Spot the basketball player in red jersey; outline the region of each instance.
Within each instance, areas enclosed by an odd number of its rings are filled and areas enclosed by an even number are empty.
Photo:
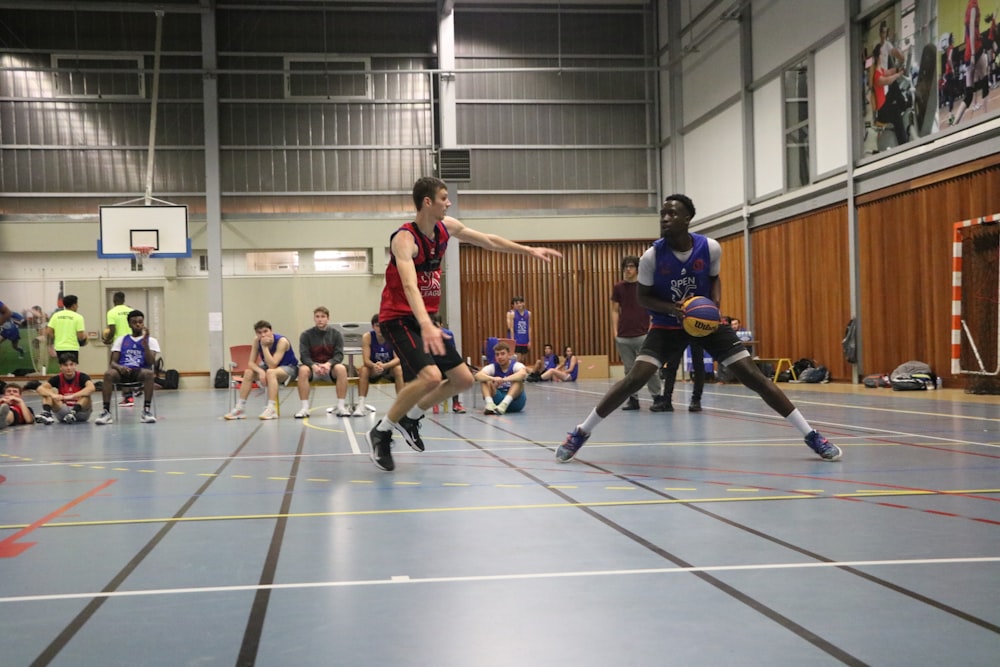
[[[530,255],[545,262],[562,255],[551,248],[525,246],[496,235],[479,232],[446,215],[451,204],[445,182],[435,177],[422,177],[413,187],[413,199],[417,212],[415,221],[403,225],[390,236],[391,259],[387,271],[378,318],[383,334],[392,344],[401,364],[407,384],[399,394],[383,419],[367,434],[371,459],[380,470],[394,470],[391,448],[392,430],[397,430],[412,449],[423,452],[424,448],[419,432],[423,411],[471,387],[475,380],[450,338],[446,338],[430,317],[439,310],[441,294],[441,263],[451,237],[494,251]]]
[[[556,453],[557,461],[569,462],[589,438],[595,427],[645,384],[663,363],[695,341],[732,372],[745,386],[754,391],[775,411],[800,431],[809,447],[824,460],[835,461],[841,457],[841,450],[812,428],[784,393],[758,369],[735,332],[730,327],[720,327],[712,334],[697,339],[684,332],[682,303],[691,296],[708,296],[717,306],[721,299],[720,265],[721,247],[716,240],[688,231],[696,210],[691,199],[682,194],[672,194],[665,199],[660,211],[660,238],[639,258],[638,303],[651,313],[651,326],[631,371],[608,391],[585,421],[572,430]]]

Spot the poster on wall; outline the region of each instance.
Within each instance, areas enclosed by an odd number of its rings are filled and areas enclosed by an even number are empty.
[[[866,18],[861,30],[863,95],[862,112],[865,130],[862,153],[866,156],[887,152],[920,138],[1000,111],[1000,50],[997,45],[1000,38],[996,22],[1000,7],[986,9],[983,5],[996,0],[921,0],[902,0]]]
[[[0,376],[18,376],[52,370],[49,358],[48,347],[40,338],[51,314],[61,306],[61,287],[58,281],[43,282],[0,282],[0,300],[11,312],[11,316],[0,325]]]

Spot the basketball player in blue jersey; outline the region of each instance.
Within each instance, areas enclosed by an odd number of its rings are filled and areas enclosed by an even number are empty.
[[[157,339],[149,335],[149,331],[144,324],[144,313],[138,310],[132,310],[128,313],[127,320],[130,329],[129,333],[120,336],[113,342],[110,364],[103,377],[102,395],[103,401],[103,411],[95,421],[97,425],[111,424],[113,420],[110,408],[111,395],[116,383],[123,382],[143,382],[144,411],[140,420],[144,423],[155,423],[156,419],[152,412],[152,403],[155,384],[155,375],[154,366],[160,347]]]
[[[363,365],[358,368],[359,382],[359,401],[355,412],[361,411],[362,416],[367,410],[367,394],[370,383],[393,381],[395,385],[395,390],[397,394],[403,389],[404,381],[400,359],[395,355],[392,344],[383,336],[376,313],[371,319],[372,330],[362,335],[362,349]]]
[[[251,345],[251,352],[247,369],[244,374],[237,402],[235,408],[223,416],[228,420],[246,419],[245,408],[249,394],[255,381],[267,388],[268,403],[265,410],[257,417],[262,420],[278,419],[277,400],[279,385],[298,374],[298,362],[287,337],[274,332],[269,321],[261,320],[254,324],[255,335]]]
[[[513,339],[515,344],[515,359],[528,359],[528,354],[530,350],[530,327],[531,313],[526,308],[523,296],[514,296],[511,302],[512,309],[506,313],[507,335]]]
[[[693,338],[682,327],[682,303],[691,296],[706,296],[718,305],[721,297],[720,269],[721,247],[716,240],[688,231],[695,212],[694,203],[686,195],[674,194],[666,198],[660,210],[660,238],[640,258],[638,300],[651,313],[652,323],[645,342],[630,373],[610,389],[583,423],[576,427],[557,450],[556,457],[561,463],[571,460],[591,435],[595,427],[645,384],[650,377],[669,359],[693,342],[697,342],[746,386],[759,394],[770,407],[800,431],[807,445],[824,460],[833,461],[841,458],[841,450],[812,428],[779,387],[764,376],[752,361],[742,342],[730,327],[720,327],[708,336]]]

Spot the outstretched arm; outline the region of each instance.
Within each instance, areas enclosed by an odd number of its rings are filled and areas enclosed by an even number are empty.
[[[443,221],[450,234],[460,240],[489,250],[517,254],[525,254],[547,262],[554,258],[562,257],[561,253],[553,249],[545,247],[526,246],[497,235],[483,233],[466,226],[458,220],[447,215]]]

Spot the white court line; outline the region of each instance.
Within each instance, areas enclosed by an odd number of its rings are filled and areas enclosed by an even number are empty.
[[[352,424],[349,417],[343,417],[342,420],[344,423],[344,431],[348,438],[351,448],[353,454],[360,454],[361,452]]]
[[[392,585],[486,582],[643,575],[803,569],[807,568],[868,567],[986,563],[1000,562],[1000,557],[967,557],[958,558],[914,559],[829,562],[784,563],[690,567],[673,567],[620,570],[600,570],[565,572],[548,572],[496,575],[414,578],[404,575],[394,575],[387,579],[290,583],[286,584],[225,586],[158,589],[0,597],[0,603],[55,601],[78,599],[109,598],[143,596],[239,592],[263,590],[284,590],[357,587]]]

